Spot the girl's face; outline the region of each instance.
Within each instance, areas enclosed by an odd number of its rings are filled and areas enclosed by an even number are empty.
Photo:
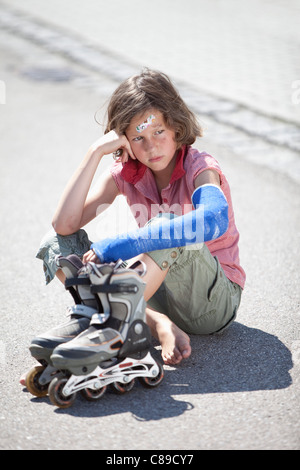
[[[152,109],[134,117],[126,131],[126,136],[130,144],[132,151],[137,159],[151,169],[154,173],[162,171],[167,168],[175,156],[177,149],[177,144],[175,140],[175,132],[166,126],[162,113],[155,109]]]

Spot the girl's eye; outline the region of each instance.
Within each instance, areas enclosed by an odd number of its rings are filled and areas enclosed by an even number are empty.
[[[143,136],[138,136],[132,139],[134,141],[132,142],[137,142],[142,140],[143,138]],[[164,129],[160,130],[155,131],[154,135],[161,135],[164,131]]]

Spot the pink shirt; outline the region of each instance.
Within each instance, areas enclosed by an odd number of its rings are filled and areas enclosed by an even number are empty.
[[[180,216],[193,210],[191,199],[192,194],[195,190],[194,183],[195,178],[202,172],[209,169],[216,170],[220,176],[221,188],[227,200],[228,206],[229,227],[225,234],[216,240],[205,242],[212,255],[217,257],[227,277],[244,288],[246,275],[240,264],[238,244],[239,236],[235,223],[229,185],[216,159],[204,152],[200,152],[189,146],[184,146],[178,154],[175,168],[169,185],[159,193],[152,171],[136,160],[129,160],[126,164],[114,163],[110,170],[112,175],[121,194],[125,195],[129,206],[140,228],[160,212],[173,213]]]

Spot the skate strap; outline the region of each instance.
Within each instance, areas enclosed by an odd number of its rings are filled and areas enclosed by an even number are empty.
[[[91,285],[91,292],[94,293],[135,293],[138,291],[138,287],[134,284],[116,283],[114,284],[109,284]]]
[[[65,285],[66,289],[67,289],[74,286],[85,285],[90,285],[90,279],[87,277],[74,277],[72,278],[67,278],[65,281]]]
[[[77,291],[74,286],[85,285],[90,285],[90,280],[87,278],[81,278],[76,277],[72,278],[66,278],[65,281],[65,286],[66,290],[68,290],[72,296],[75,302],[75,304],[80,304],[83,302],[82,301],[81,297]]]
[[[130,269],[134,270],[142,277],[146,274],[147,270],[146,264],[141,260],[137,260],[135,263],[129,266],[128,265],[128,269]],[[142,270],[138,269],[137,270],[138,266],[141,266]]]
[[[60,256],[56,256],[55,260],[58,267],[60,267],[63,271],[66,276],[67,277],[71,277],[77,274],[78,270],[82,268],[83,264],[80,258],[76,255],[70,255],[66,257]]]
[[[89,297],[87,298],[85,294],[84,296],[82,291],[81,294],[78,288],[80,286],[87,286],[89,287],[91,283],[89,278],[87,277],[75,277],[73,278],[67,278],[65,281],[65,286],[66,290],[68,290],[72,296],[75,302],[75,304],[85,304],[92,301],[96,303],[98,310],[102,311],[102,304],[100,299],[99,296],[94,296],[94,300],[90,299]]]

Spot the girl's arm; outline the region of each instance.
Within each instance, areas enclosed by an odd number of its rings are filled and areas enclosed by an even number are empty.
[[[126,162],[129,156],[135,158],[130,147],[128,140],[124,135],[118,136],[113,130],[99,139],[91,146],[82,162],[73,175],[67,185],[60,200],[52,221],[53,228],[61,235],[68,235],[73,233],[93,219],[97,214],[98,208],[105,204],[111,204],[119,192],[116,185],[110,173],[105,175],[96,191],[92,195],[88,195],[95,174],[98,166],[103,156],[115,152],[122,147],[123,153],[121,159],[122,162]]]
[[[192,196],[192,202],[195,209],[183,215],[167,220],[163,218],[159,219],[154,223],[138,229],[93,243],[90,250],[85,258],[85,262],[91,261],[93,250],[102,263],[105,262],[115,261],[119,258],[126,260],[149,251],[178,247],[215,240],[224,234],[228,228],[228,205],[225,197],[218,183],[218,177],[212,171],[213,178],[207,178],[208,174],[200,178],[200,174],[195,182],[195,186],[201,182],[202,184],[195,189]]]

